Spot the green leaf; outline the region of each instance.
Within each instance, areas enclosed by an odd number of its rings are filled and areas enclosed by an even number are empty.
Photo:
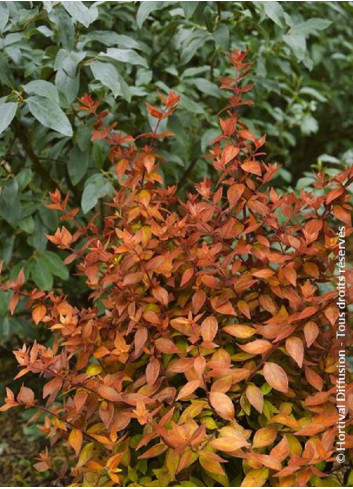
[[[63,45],[61,46],[68,49],[73,49],[75,42],[75,28],[73,23],[73,19],[68,15],[66,11],[62,9],[55,8],[50,12],[48,16],[51,22],[55,25],[58,37],[59,45]]]
[[[161,9],[164,5],[164,2],[160,1],[148,1],[146,2],[140,2],[140,4],[137,12],[136,19],[137,24],[140,29],[147,18],[152,11]]]
[[[201,149],[202,153],[206,152],[209,145],[211,144],[212,140],[218,136],[220,132],[219,129],[210,128],[203,133],[201,140]]]
[[[183,1],[181,2],[180,2],[184,12],[186,19],[190,19],[196,10],[199,4],[199,2],[197,1]]]
[[[34,227],[34,231],[27,239],[27,243],[36,250],[40,253],[44,252],[47,244],[47,239],[45,235],[48,231],[48,228],[42,224],[41,220],[38,214],[34,214],[34,220],[35,222]]]
[[[307,20],[298,24],[294,25],[293,30],[297,35],[302,35],[307,36],[319,30],[319,31],[324,30],[329,27],[332,23],[330,20],[319,18],[311,18]]]
[[[217,28],[213,33],[213,36],[216,43],[217,44],[223,49],[228,49],[230,38],[230,32],[228,26],[224,24],[219,24]]]
[[[0,32],[2,33],[4,30],[8,21],[9,17],[9,13],[8,6],[3,2],[1,2],[0,5]]]
[[[52,289],[53,285],[53,277],[51,272],[42,258],[38,258],[36,261],[31,264],[30,273],[31,277],[35,283],[39,288],[39,289],[48,291],[48,290]]]
[[[181,78],[193,77],[202,73],[209,72],[210,70],[210,66],[208,65],[205,66],[191,67],[184,70],[181,75]]]
[[[51,83],[44,80],[34,80],[22,86],[25,92],[30,95],[39,95],[46,98],[53,100],[59,104],[59,96],[57,88]]]
[[[50,251],[45,251],[41,257],[41,261],[44,262],[48,270],[54,275],[66,281],[69,277],[69,272],[66,266],[64,265],[62,260],[58,254]]]
[[[95,5],[89,8],[88,8],[80,1],[65,1],[61,3],[67,12],[68,12],[75,22],[79,22],[85,26],[85,27],[89,27],[90,24],[95,21],[98,15],[98,11]]]
[[[80,79],[80,75],[79,71],[74,77],[69,76],[64,69],[57,71],[55,79],[55,83],[63,98],[62,103],[64,100],[64,104],[68,108],[77,97],[79,90]]]
[[[147,68],[149,66],[144,58],[143,58],[135,51],[131,49],[112,48],[108,48],[106,53],[101,52],[98,57],[107,57],[123,63],[129,63],[135,65],[139,65],[143,66]]]
[[[18,187],[20,191],[25,189],[32,179],[34,175],[34,172],[29,168],[23,168],[23,169],[19,171],[15,178],[18,184]]]
[[[8,305],[13,292],[9,290],[5,291],[1,289],[0,290],[0,316],[6,316],[8,313]]]
[[[92,209],[97,203],[99,199],[113,192],[113,187],[111,183],[105,176],[100,173],[97,173],[93,175],[86,181],[84,190],[82,195],[81,204],[82,212],[86,213]]]
[[[45,206],[40,206],[39,211],[40,220],[47,229],[47,230],[54,231],[58,228],[59,223],[58,216],[58,211],[51,209],[46,208]]]
[[[0,134],[9,126],[15,116],[18,104],[16,103],[11,102],[7,103],[4,103],[0,104]]]
[[[219,97],[221,93],[219,87],[215,84],[203,78],[194,78],[192,81],[198,89],[199,90],[207,95],[210,95],[215,97]]]
[[[335,476],[329,475],[328,477],[322,478],[318,477],[317,475],[313,475],[310,480],[311,485],[315,487],[342,487],[341,483],[338,480]]]
[[[10,179],[0,190],[0,215],[10,224],[14,226],[21,215],[21,205],[18,192],[18,183],[16,179]]]
[[[111,90],[114,96],[116,97],[120,94],[121,88],[119,81],[118,74],[117,70],[113,64],[99,61],[94,61],[90,65],[94,78],[102,82],[103,85]]]
[[[284,42],[292,49],[298,61],[302,61],[304,59],[306,52],[306,40],[304,35],[303,34],[299,34],[291,33],[293,34],[284,35],[283,38]]]
[[[73,185],[77,185],[86,173],[88,167],[89,159],[89,152],[81,150],[78,145],[75,145],[71,151],[69,160],[67,162],[67,167],[69,176],[71,181]]]
[[[4,318],[0,318],[0,339],[5,340],[6,340],[9,338],[10,334],[10,320],[13,318],[5,317]]]
[[[315,89],[311,87],[304,87],[299,90],[300,95],[301,94],[311,95],[314,98],[320,102],[326,102],[327,100],[328,99]]]
[[[283,28],[285,27],[285,13],[282,7],[279,2],[275,1],[268,1],[264,2],[260,2],[263,7],[265,15],[268,17],[275,23],[280,27]]]
[[[199,49],[204,46],[207,41],[212,38],[209,33],[202,31],[198,31],[196,36],[192,33],[190,34],[193,36],[192,40],[185,45],[182,50],[180,57],[181,64],[183,65],[189,62]]]
[[[78,52],[65,49],[60,49],[57,54],[55,59],[54,66],[54,70],[64,70],[67,75],[71,77],[75,77],[78,71],[78,64],[86,57],[87,53],[82,51]]]
[[[83,39],[83,43],[84,45],[93,40],[101,43],[107,46],[117,46],[125,48],[134,49],[138,49],[142,50],[143,48],[140,43],[133,38],[129,36],[122,34],[117,34],[116,32],[110,31],[96,30],[88,33]]]
[[[32,234],[34,231],[34,220],[32,216],[28,216],[26,217],[20,221],[18,223],[19,228],[27,234]]]
[[[43,125],[56,131],[66,136],[71,137],[73,133],[71,125],[69,120],[57,103],[52,100],[39,96],[31,96],[26,101],[31,114]]]
[[[60,49],[56,56],[53,69],[58,70],[55,79],[55,84],[59,91],[62,95],[61,100],[66,102],[66,106],[69,107],[76,98],[78,94],[80,81],[80,76],[79,63],[86,57],[86,53],[81,51],[77,52],[64,49]]]
[[[353,486],[353,469],[351,470],[350,471],[348,476],[347,487],[349,487]]]
[[[301,125],[301,130],[302,134],[306,136],[317,132],[319,127],[318,124],[317,120],[309,114],[306,114],[303,119]]]

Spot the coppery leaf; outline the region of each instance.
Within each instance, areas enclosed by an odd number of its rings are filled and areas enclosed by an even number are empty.
[[[275,389],[279,391],[284,393],[288,392],[288,378],[286,373],[283,368],[276,364],[272,362],[265,362],[263,370],[265,379],[269,385],[270,385]]]

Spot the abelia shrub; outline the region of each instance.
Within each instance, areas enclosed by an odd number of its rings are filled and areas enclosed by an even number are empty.
[[[35,324],[43,323],[53,333],[52,347],[35,344],[14,352],[20,367],[18,378],[30,373],[41,376],[45,382],[41,399],[24,384],[16,395],[9,389],[2,411],[19,405],[38,410],[31,423],[44,413],[43,433],[49,436],[51,446],[62,441],[73,450],[70,463],[60,467],[50,452],[41,453],[35,466],[40,471],[52,469],[61,477],[70,472],[73,486],[238,486],[315,486],[328,476],[343,483],[352,457],[353,383],[347,370],[346,465],[338,466],[334,458],[338,416],[335,400],[337,374],[337,350],[343,346],[335,339],[339,313],[335,281],[340,229],[351,235],[351,206],[347,189],[353,181],[353,168],[336,175],[317,174],[314,191],[281,192],[270,186],[277,167],[263,162],[265,137],[257,138],[240,118],[240,107],[251,103],[243,97],[252,87],[242,81],[251,68],[245,53],[234,50],[229,59],[235,69],[235,76],[221,79],[221,87],[232,94],[220,117],[220,131],[207,158],[217,173],[216,181],[202,180],[184,202],[178,199],[176,187],[164,187],[159,167],[168,164],[157,151],[162,139],[173,135],[159,130],[162,121],[174,112],[180,99],[177,94],[161,95],[162,107],[146,106],[156,123],[154,131],[133,138],[106,121],[108,113],[87,94],[80,99],[80,109],[95,121],[92,140],[104,139],[110,146],[109,158],[115,169],[117,185],[113,200],[106,204],[104,215],[97,213],[85,226],[57,189],[51,196],[49,208],[61,211],[63,224],[49,240],[67,253],[66,264],[75,262],[77,273],[85,278],[92,305],[86,309],[74,305],[76,298],[24,288],[24,274],[1,287],[14,290],[9,309],[14,313],[19,297],[25,296]],[[350,299],[353,292],[347,276],[347,294]]]

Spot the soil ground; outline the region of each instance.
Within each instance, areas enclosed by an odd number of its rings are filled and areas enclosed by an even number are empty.
[[[24,426],[24,422],[19,411],[15,409],[6,412],[0,413],[0,487],[26,487],[30,486],[34,487],[53,486],[52,477],[49,478],[32,468],[33,461],[43,448],[45,441],[44,439],[40,439],[29,441],[23,430]]]

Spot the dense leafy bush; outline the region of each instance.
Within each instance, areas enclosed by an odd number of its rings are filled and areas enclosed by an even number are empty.
[[[244,53],[234,50],[229,58],[237,74],[222,79],[222,88],[232,93],[219,121],[221,130],[213,142],[208,158],[218,178],[201,180],[184,201],[176,196],[176,186],[165,187],[159,168],[169,164],[159,147],[160,141],[172,134],[158,130],[174,113],[180,98],[174,91],[161,96],[162,108],[147,103],[147,110],[154,121],[152,130],[134,138],[122,132],[90,95],[82,96],[78,109],[95,121],[91,141],[104,140],[109,146],[109,159],[120,183],[104,213],[97,213],[85,227],[75,218],[79,208],[69,209],[59,190],[52,192],[50,208],[61,212],[64,224],[47,238],[59,248],[67,251],[66,264],[73,262],[91,292],[89,308],[74,307],[69,296],[24,289],[24,272],[3,287],[14,292],[9,306],[13,313],[20,295],[26,298],[35,323],[44,323],[54,335],[52,348],[35,344],[15,352],[21,369],[18,378],[30,372],[45,377],[43,396],[46,406],[24,385],[15,396],[10,389],[3,410],[20,405],[35,407],[46,415],[42,431],[55,443],[66,439],[78,457],[71,470],[75,486],[159,485],[288,486],[320,485],[324,478],[337,485],[345,482],[346,472],[333,467],[337,414],[335,406],[337,293],[332,280],[337,259],[339,222],[332,223],[332,215],[346,228],[346,235],[351,234],[351,209],[347,188],[353,181],[352,168],[332,177],[317,173],[314,192],[280,193],[270,185],[278,166],[263,163],[265,137],[257,138],[240,117],[239,109],[251,103],[243,97],[252,87],[242,82],[250,67]],[[68,468],[58,467],[50,454],[44,452],[35,466],[40,470],[55,469],[62,477]],[[347,432],[347,448],[353,447],[353,435]],[[352,410],[346,425],[351,425]]]
[[[88,304],[81,285],[71,277],[58,254],[48,244],[45,234],[52,233],[58,225],[58,216],[45,208],[49,193],[57,187],[70,194],[80,208],[78,220],[88,222],[92,213],[112,192],[111,180],[113,175],[107,155],[108,147],[104,140],[90,142],[88,135],[89,130],[81,113],[73,108],[73,101],[87,91],[105,100],[113,119],[118,114],[121,129],[133,135],[150,130],[153,119],[145,110],[144,100],[155,103],[156,88],[166,94],[170,88],[182,94],[179,111],[163,123],[177,136],[164,144],[163,155],[170,163],[161,169],[168,185],[179,183],[180,193],[191,188],[194,181],[213,176],[211,167],[203,164],[202,156],[218,129],[213,116],[224,104],[224,98],[216,83],[217,78],[226,73],[223,53],[233,46],[249,48],[255,58],[254,72],[256,107],[250,114],[245,106],[243,114],[249,126],[256,135],[266,132],[269,136],[268,149],[273,158],[286,166],[278,174],[276,186],[289,182],[292,173],[297,180],[323,152],[322,165],[339,164],[341,156],[346,164],[351,164],[352,102],[352,44],[349,18],[352,14],[351,2],[157,2],[1,2],[0,7],[0,220],[0,257],[4,262],[4,271],[14,278],[23,266],[26,278],[42,290],[51,290],[53,285],[68,293],[75,291],[78,305]],[[28,336],[36,334],[27,319],[22,302],[17,316],[9,317],[6,312],[8,294],[0,293],[0,339],[16,334]]]

